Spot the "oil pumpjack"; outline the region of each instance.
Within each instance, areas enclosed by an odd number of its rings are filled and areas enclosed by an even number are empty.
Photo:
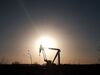
[[[54,64],[55,61],[58,55],[58,65],[60,65],[60,54],[61,50],[57,48],[47,48],[50,50],[56,50],[57,52],[55,55],[54,59],[52,60],[47,60],[46,53],[45,54],[45,49],[41,44],[39,50],[39,56],[41,52],[42,52],[44,59],[44,61],[48,64],[46,65]]]

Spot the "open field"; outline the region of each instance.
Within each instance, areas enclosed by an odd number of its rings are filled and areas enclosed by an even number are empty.
[[[41,65],[43,66],[34,64],[32,65],[24,64],[14,65],[16,64],[11,65],[3,64],[5,65],[0,65],[0,75],[8,74],[19,75],[82,75],[80,74],[87,75],[91,75],[89,74],[97,75],[100,71],[100,65],[98,64],[84,65],[70,65],[66,64],[57,66],[58,65],[46,66]]]

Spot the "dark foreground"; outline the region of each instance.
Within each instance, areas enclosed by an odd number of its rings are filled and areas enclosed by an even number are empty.
[[[100,75],[99,71],[100,73],[100,65],[62,65],[56,66],[58,65],[48,66],[34,65],[36,64],[32,65],[0,65],[0,75],[4,75],[4,74],[9,75],[13,74],[11,75]]]

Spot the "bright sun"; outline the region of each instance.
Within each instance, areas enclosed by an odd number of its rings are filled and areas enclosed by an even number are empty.
[[[55,45],[55,40],[53,38],[46,36],[45,37],[41,37],[39,38],[37,43],[38,43],[39,46],[40,44],[44,47],[46,48],[50,47],[54,47]]]
[[[52,39],[47,37],[43,37],[42,39],[41,37],[40,44],[44,47],[50,47],[54,44],[53,43]]]

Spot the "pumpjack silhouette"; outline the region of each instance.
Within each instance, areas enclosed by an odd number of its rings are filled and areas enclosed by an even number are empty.
[[[40,44],[39,53],[39,57],[41,52],[42,52],[44,60],[47,64],[47,65],[54,64],[55,61],[58,56],[58,65],[60,65],[60,54],[61,50],[57,48],[47,48],[50,50],[56,50],[57,52],[55,55],[53,60],[48,60],[45,52],[45,48],[41,45]]]

